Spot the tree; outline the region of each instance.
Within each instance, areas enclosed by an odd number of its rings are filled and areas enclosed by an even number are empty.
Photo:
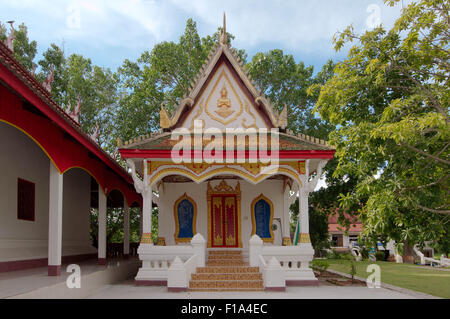
[[[410,3],[390,31],[385,31],[381,26],[360,36],[356,35],[351,26],[334,38],[336,51],[345,44],[354,41],[359,43],[351,48],[346,60],[337,64],[334,76],[323,85],[313,85],[310,91],[320,93],[316,109],[324,119],[337,127],[330,135],[330,142],[336,146],[336,155],[338,162],[334,176],[341,177],[348,175],[355,176],[357,180],[355,189],[341,195],[341,207],[361,206],[361,219],[364,224],[364,236],[375,241],[381,233],[391,239],[411,245],[429,240],[438,241],[442,238],[448,238],[449,208],[449,155],[450,135],[448,105],[449,53],[448,49],[449,27],[448,5],[445,0],[429,0]],[[391,6],[399,1],[385,1]]]
[[[121,208],[107,208],[107,243],[121,243],[124,239],[123,214]],[[130,243],[135,243],[140,241],[140,208],[130,207]],[[90,236],[94,246],[98,247],[98,209],[92,207],[90,217],[91,223]],[[152,222],[152,229],[154,236],[154,240],[156,243],[158,224],[158,214],[157,209],[153,209]]]
[[[327,78],[327,74],[332,71],[334,65],[332,61],[328,62],[315,78],[313,76],[313,66],[306,67],[303,62],[296,63],[293,55],[285,55],[282,50],[277,49],[264,53],[256,53],[250,62],[245,66],[249,73],[256,83],[259,88],[272,102],[277,110],[281,111],[285,105],[288,107],[288,128],[294,131],[295,133],[300,132],[323,139],[327,138],[329,132],[332,128],[319,118],[313,111],[317,96],[307,94],[308,87]]]
[[[28,37],[28,30],[24,23],[19,25],[19,30],[14,29],[14,33],[15,37],[13,42],[14,48],[14,56],[27,70],[32,71],[36,65],[33,61],[36,55],[37,51],[37,41],[30,41]],[[3,41],[7,38],[7,28],[4,24],[0,23],[0,40]]]
[[[52,97],[60,106],[66,109],[70,106],[73,109],[76,105],[79,97],[81,101],[80,125],[86,133],[93,133],[98,122],[100,132],[98,141],[101,146],[111,153],[113,152],[116,146],[115,140],[111,136],[114,127],[115,109],[117,102],[117,80],[114,73],[108,69],[93,65],[91,60],[78,54],[73,54],[67,57],[62,49],[55,44],[51,44],[50,48],[43,53],[43,59],[39,61],[40,71],[37,76],[38,80],[43,81],[52,68],[54,68],[54,80],[52,84]]]

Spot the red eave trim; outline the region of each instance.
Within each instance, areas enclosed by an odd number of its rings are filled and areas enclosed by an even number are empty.
[[[3,81],[25,99],[27,100],[37,108],[51,120],[59,126],[63,130],[69,134],[87,149],[100,159],[104,163],[120,176],[132,185],[133,183],[131,177],[123,171],[118,168],[106,154],[99,150],[98,146],[94,145],[92,141],[87,140],[87,138],[75,128],[55,110],[46,103],[34,92],[4,65],[0,63],[0,72],[1,80]]]
[[[334,157],[335,150],[280,150],[279,153],[279,159],[330,159]],[[171,154],[171,150],[153,150],[131,149],[120,149],[119,152],[123,158],[135,158],[158,159],[167,159],[172,158]],[[245,153],[245,158],[249,158],[250,151],[249,153],[248,149]],[[193,157],[194,151],[191,151],[189,155],[191,159]],[[225,158],[226,151],[222,151],[222,158]],[[261,158],[270,158],[270,154],[269,156],[262,156]],[[234,157],[237,158],[237,151],[235,151]],[[260,158],[258,153],[256,157]]]

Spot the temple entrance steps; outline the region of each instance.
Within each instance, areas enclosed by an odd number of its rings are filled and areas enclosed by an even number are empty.
[[[216,250],[218,251],[209,251],[208,260],[205,267],[201,267],[197,268],[197,272],[192,276],[189,286],[189,291],[264,291],[262,275],[259,271],[259,267],[250,267],[247,263],[243,261],[242,252],[240,251]]]

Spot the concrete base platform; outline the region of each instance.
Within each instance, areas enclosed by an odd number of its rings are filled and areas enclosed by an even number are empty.
[[[136,286],[133,279],[123,282],[106,286],[89,296],[89,298],[102,299],[237,299],[305,299],[405,299],[416,298],[413,296],[383,288],[376,288],[372,289],[362,286],[342,287],[327,285],[321,285],[313,287],[286,287],[285,292],[256,291],[238,292],[213,292],[215,291],[201,292],[184,291],[176,292],[169,292],[167,287],[155,287]]]

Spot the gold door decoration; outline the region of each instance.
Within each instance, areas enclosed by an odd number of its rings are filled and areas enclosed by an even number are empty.
[[[215,230],[214,232],[211,230],[213,242],[212,246],[222,246],[223,244],[223,219],[222,212],[223,208],[222,203],[222,198],[220,197],[213,197],[212,202],[212,229]]]
[[[212,187],[208,181],[207,190],[208,222],[208,247],[242,247],[241,232],[241,191],[239,181],[234,189],[223,180],[216,187]]]
[[[225,233],[224,231],[225,239],[225,246],[230,247],[238,246],[236,233],[237,229],[236,224],[237,220],[236,219],[236,198],[232,195],[223,197],[224,207],[223,206],[224,216],[224,225]]]

